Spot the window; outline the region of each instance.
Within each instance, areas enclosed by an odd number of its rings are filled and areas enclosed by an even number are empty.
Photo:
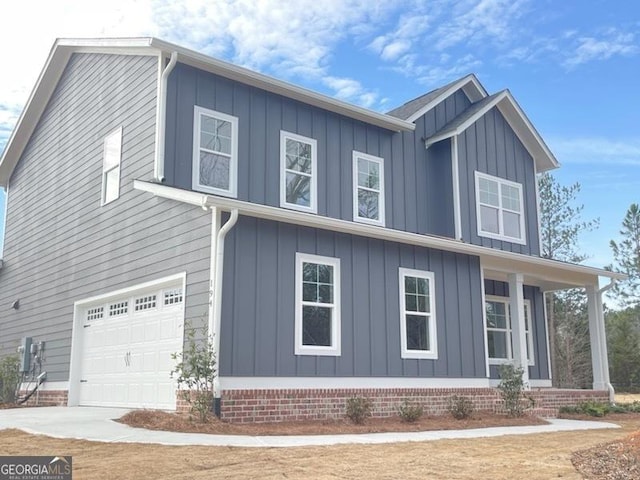
[[[508,298],[502,297],[492,297],[488,296],[485,304],[487,327],[487,339],[490,363],[498,364],[513,360],[513,346],[510,309],[510,303]],[[534,365],[535,363],[533,352],[533,339],[531,329],[531,301],[524,299],[525,330],[527,354],[528,365]]]
[[[156,308],[156,295],[148,295],[141,297],[135,298],[134,307],[135,312],[143,311]]]
[[[522,185],[475,171],[476,187],[476,201],[478,228],[478,235],[517,243],[525,244],[524,206],[523,199]]]
[[[354,203],[354,220],[365,223],[384,226],[385,220],[384,187],[384,159],[353,151]]]
[[[341,352],[340,337],[340,260],[335,258],[296,253],[296,282],[295,347],[295,355],[328,355],[339,356]]]
[[[120,168],[122,148],[122,127],[106,136],[104,141],[103,162],[102,187],[102,205],[107,204],[119,198],[120,188]]]
[[[109,305],[109,316],[111,317],[120,315],[124,315],[128,313],[128,301],[121,301],[123,302],[114,303]]]
[[[286,132],[281,130],[281,143],[280,147],[281,161],[281,184],[280,191],[282,207],[314,213],[317,213],[316,183],[317,160],[317,140]]]
[[[183,300],[183,295],[182,288],[173,289],[164,291],[164,306],[171,305],[181,303]]]
[[[102,319],[104,315],[104,307],[102,306],[92,308],[88,309],[87,314],[87,321]]]
[[[400,268],[399,273],[401,329],[401,358],[437,359],[437,341],[435,307],[434,281],[434,274],[430,272]]]
[[[238,118],[222,113],[195,106],[194,111],[194,135],[192,188],[198,190],[220,195],[233,197],[237,197],[238,127]]]

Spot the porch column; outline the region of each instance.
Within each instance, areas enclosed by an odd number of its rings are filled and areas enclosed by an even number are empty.
[[[529,370],[527,356],[527,347],[523,288],[523,274],[509,274],[508,278],[510,301],[510,312],[512,335],[512,343],[514,366],[523,368],[523,382],[526,390],[530,389],[529,376]]]
[[[588,285],[586,287],[588,310],[589,328],[593,374],[593,390],[608,390],[609,378],[609,372],[603,310],[602,303],[601,294],[597,285]]]

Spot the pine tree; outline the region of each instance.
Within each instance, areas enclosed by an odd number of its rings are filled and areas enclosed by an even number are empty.
[[[608,267],[611,269],[626,274],[629,278],[626,280],[617,283],[613,290],[618,296],[620,301],[626,306],[635,306],[640,304],[640,207],[635,203],[630,205],[623,220],[620,234],[623,239],[619,243],[611,239],[610,244],[613,254],[615,265]]]

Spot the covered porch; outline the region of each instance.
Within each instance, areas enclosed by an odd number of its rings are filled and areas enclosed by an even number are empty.
[[[487,357],[487,370],[494,385],[499,382],[497,372],[499,364],[510,363],[523,368],[523,380],[526,389],[552,389],[552,370],[550,348],[553,333],[549,328],[546,296],[554,292],[570,289],[584,289],[587,298],[589,337],[593,374],[592,391],[606,392],[610,401],[614,401],[614,390],[610,383],[602,295],[618,280],[625,279],[624,275],[600,269],[533,257],[514,256],[510,258],[481,257],[483,281],[483,300],[485,307],[485,337]],[[558,389],[558,395],[544,395],[551,399],[550,407],[564,404],[566,395],[582,397],[581,390],[562,389]],[[557,396],[558,402],[552,401]]]

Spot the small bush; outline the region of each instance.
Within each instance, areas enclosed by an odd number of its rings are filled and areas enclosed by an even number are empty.
[[[623,405],[611,405],[591,400],[589,401],[581,402],[575,406],[564,406],[559,409],[560,413],[569,414],[581,414],[596,417],[602,417],[610,413],[625,413],[630,411]]]
[[[397,407],[398,414],[403,421],[410,423],[417,421],[423,414],[423,407],[418,403],[409,402],[408,400],[404,400],[401,405]]]
[[[464,396],[454,395],[449,397],[448,406],[448,410],[453,417],[458,420],[465,419],[471,417],[474,411],[474,406],[472,400]]]
[[[0,362],[0,403],[15,403],[16,399],[16,392],[20,383],[19,360],[16,355],[11,355],[3,358]]]
[[[181,396],[189,406],[191,415],[196,415],[201,423],[208,422],[213,402],[213,378],[216,371],[216,357],[211,336],[207,334],[206,328],[203,329],[205,338],[199,341],[195,337],[195,329],[189,328],[189,325],[185,325],[185,334],[187,341],[183,351],[171,355],[172,359],[177,362],[170,376],[175,377]]]
[[[366,419],[371,416],[372,402],[369,398],[358,396],[347,399],[346,408],[346,415],[354,424],[363,424]]]
[[[498,386],[508,416],[513,417],[521,417],[524,413],[524,408],[523,401],[527,399],[532,408],[536,401],[524,394],[524,388],[523,377],[524,371],[522,367],[517,368],[510,364],[504,364],[499,367],[500,382]]]

